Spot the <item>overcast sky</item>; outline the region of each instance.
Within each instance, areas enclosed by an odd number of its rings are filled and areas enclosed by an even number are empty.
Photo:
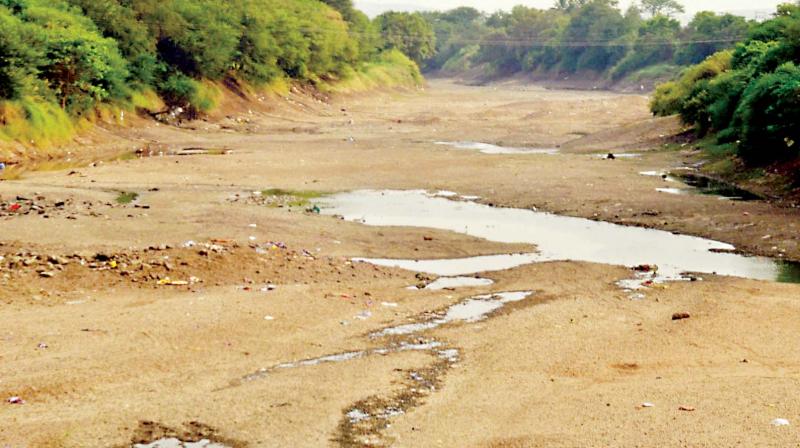
[[[484,11],[491,12],[501,9],[509,9],[515,5],[520,4],[532,7],[547,8],[553,5],[554,0],[410,0],[355,0],[356,6],[372,16],[388,10],[446,10],[461,6],[471,6]],[[678,0],[685,5],[688,13],[692,14],[698,11],[705,10],[721,11],[738,13],[752,18],[756,17],[761,18],[774,11],[778,4],[786,2],[785,0]],[[626,9],[634,0],[621,0],[620,5]]]

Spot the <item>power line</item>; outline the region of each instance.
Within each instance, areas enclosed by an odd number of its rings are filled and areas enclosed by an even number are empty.
[[[555,41],[551,39],[516,39],[512,38],[494,39],[482,39],[478,38],[472,39],[448,39],[445,43],[452,44],[509,47],[572,48],[593,47],[615,47],[644,46],[648,47],[671,46],[682,46],[700,44],[729,44],[739,42],[747,38],[745,35],[711,39],[673,40],[644,40],[622,41],[618,38],[609,40],[573,41]],[[297,27],[297,31],[314,32],[327,32],[345,35],[368,37],[398,38],[407,42],[425,42],[429,40],[429,36],[407,34],[395,35],[389,35],[385,33],[368,33],[336,28],[338,29],[310,26]]]

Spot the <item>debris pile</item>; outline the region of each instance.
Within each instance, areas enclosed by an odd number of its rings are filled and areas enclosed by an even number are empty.
[[[90,201],[77,201],[71,198],[60,200],[56,200],[48,199],[44,196],[37,194],[33,197],[17,196],[12,199],[5,199],[0,196],[0,219],[11,219],[23,216],[39,216],[45,219],[60,216],[67,216],[68,219],[76,219],[77,216],[87,216],[98,217],[103,215],[98,211],[102,208],[112,208],[117,205],[110,203],[97,203]]]

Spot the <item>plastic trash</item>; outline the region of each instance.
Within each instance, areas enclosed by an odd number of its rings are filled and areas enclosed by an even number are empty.
[[[346,414],[351,423],[357,423],[369,419],[371,415],[362,411],[358,409],[353,409]]]
[[[773,420],[772,420],[771,424],[774,426],[778,427],[785,426],[789,426],[790,422],[786,419],[782,418],[777,418]]]
[[[642,272],[658,272],[658,266],[654,265],[644,264],[633,267],[634,272],[635,271]]]
[[[13,396],[9,398],[8,397],[7,402],[10,404],[24,404],[25,402],[21,397],[15,396]]]
[[[651,408],[656,406],[652,403],[648,402],[645,402],[640,405],[643,408]]]
[[[0,162],[0,172],[2,172],[6,167],[5,163]]]
[[[159,286],[160,285],[173,286],[183,286],[190,285],[188,281],[177,280],[173,280],[168,277],[165,278],[158,281]]]

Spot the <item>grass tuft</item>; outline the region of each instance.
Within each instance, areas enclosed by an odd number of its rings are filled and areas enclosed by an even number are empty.
[[[115,201],[119,204],[129,204],[137,200],[139,196],[138,193],[132,192],[126,192],[122,191],[124,192],[120,192]]]

